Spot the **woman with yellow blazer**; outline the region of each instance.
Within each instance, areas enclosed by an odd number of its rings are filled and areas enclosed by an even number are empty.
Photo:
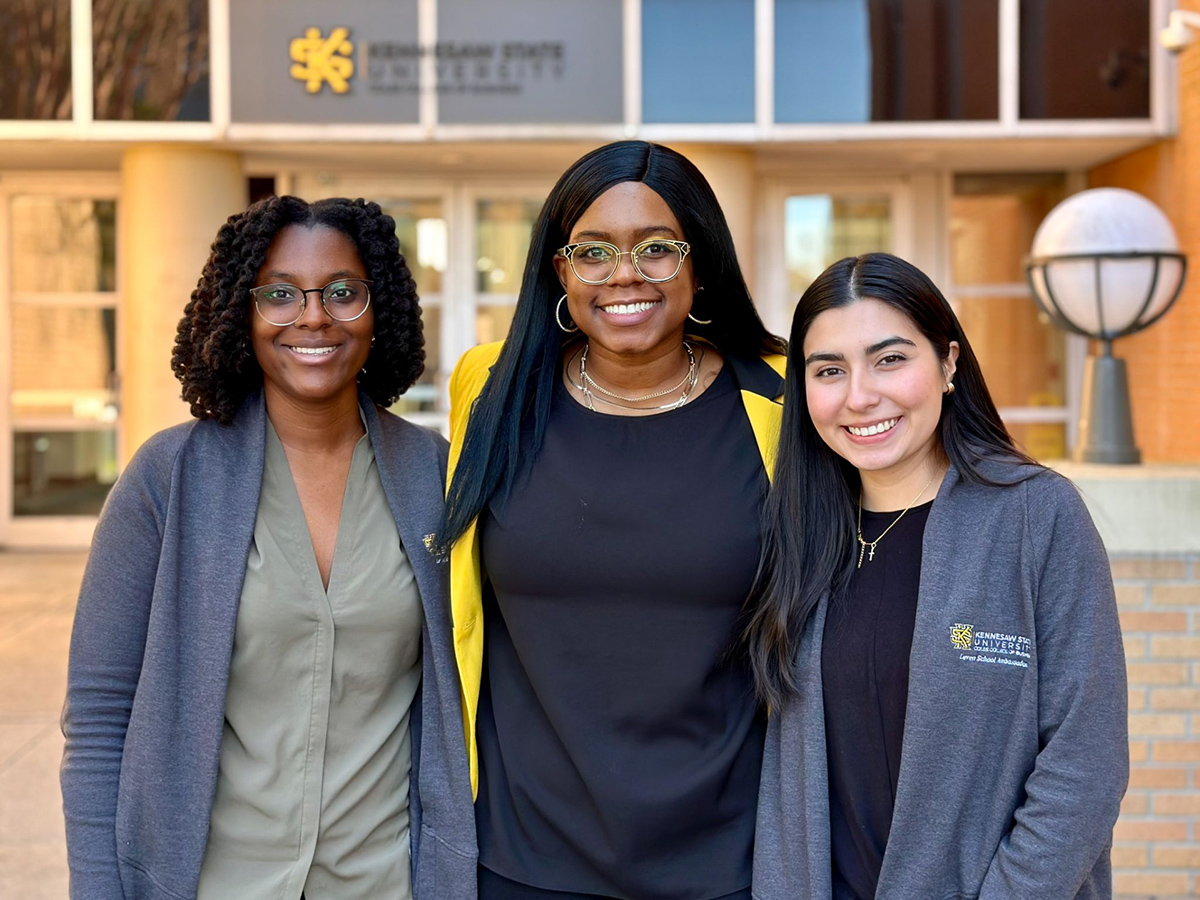
[[[509,339],[467,352],[451,378],[451,469],[446,519],[437,543],[450,548],[453,637],[461,684],[467,761],[478,841],[457,815],[458,833],[437,835],[446,849],[439,896],[472,897],[477,875],[479,900],[748,900],[757,792],[765,727],[745,655],[735,652],[740,616],[756,572],[761,512],[779,426],[785,344],[761,325],[740,272],[728,227],[710,186],[686,157],[658,145],[630,141],[603,146],[571,165],[550,194],[536,223]]]

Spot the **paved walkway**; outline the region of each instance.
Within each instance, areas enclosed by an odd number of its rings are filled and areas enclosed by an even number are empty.
[[[77,593],[85,558],[83,553],[0,553],[0,897],[27,900],[64,900],[67,896],[66,854],[58,776],[62,742],[58,721],[65,691],[67,650]]]

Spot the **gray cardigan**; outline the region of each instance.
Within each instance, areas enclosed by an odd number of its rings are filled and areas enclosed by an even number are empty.
[[[1011,482],[1000,488],[964,483],[951,468],[928,517],[910,665],[910,684],[894,815],[876,896],[880,900],[1094,900],[1111,897],[1110,839],[1128,776],[1125,661],[1107,555],[1084,505],[1067,479],[1047,470],[1017,482],[1031,470],[996,464],[987,474]],[[795,661],[803,693],[770,718],[760,793],[753,888],[756,900],[828,900],[831,894],[829,812],[820,660],[826,603],[819,605],[805,631]]]
[[[141,447],[109,495],[97,526],[82,585],[71,644],[67,696],[62,719],[66,743],[61,772],[72,898],[99,900],[177,900],[195,898],[216,782],[227,679],[239,599],[262,486],[266,408],[260,392],[248,400],[231,426],[195,421],[160,432]],[[447,572],[424,547],[441,520],[447,447],[441,437],[382,412],[363,394],[359,397],[387,500],[420,589],[426,624],[423,642],[423,687],[413,714],[413,769],[410,785],[412,848],[416,885],[431,862],[422,852],[422,828],[461,827],[462,809],[470,810],[470,792],[448,611]],[[453,741],[441,732],[441,722],[454,722]]]

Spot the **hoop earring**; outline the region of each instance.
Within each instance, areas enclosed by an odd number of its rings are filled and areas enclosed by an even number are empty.
[[[954,383],[952,381],[947,383],[947,386],[944,392],[947,396],[953,394],[955,389]]]
[[[556,305],[555,312],[555,319],[558,326],[563,332],[570,333],[578,332],[580,330],[578,324],[573,327],[569,328],[563,325],[560,314],[562,305],[567,298],[567,294],[564,293]]]
[[[711,325],[713,320],[703,320],[699,319],[689,312],[688,319],[697,324],[702,325]],[[694,297],[704,290],[704,286],[699,286],[696,290]]]

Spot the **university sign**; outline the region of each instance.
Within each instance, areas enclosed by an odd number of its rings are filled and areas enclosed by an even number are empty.
[[[283,7],[260,0],[243,0],[231,5],[232,117],[235,122],[398,123],[418,121],[420,92],[427,90],[436,95],[439,123],[599,123],[623,120],[621,0],[566,4],[553,0],[516,0],[483,4],[468,0],[439,0],[437,41],[426,45],[417,40],[416,0],[344,0],[330,16],[330,5],[322,0],[293,0]],[[422,83],[422,68],[435,72],[433,84]],[[421,64],[432,57],[432,68]]]
[[[518,41],[460,44],[445,42],[430,46],[384,42],[364,42],[359,45],[364,64],[356,66],[353,56],[355,49],[348,27],[335,27],[325,36],[319,28],[307,28],[303,37],[294,38],[289,44],[290,76],[303,84],[307,93],[316,95],[326,86],[335,94],[348,94],[356,72],[365,72],[366,91],[378,93],[418,92],[421,57],[431,55],[435,58],[436,90],[440,93],[521,93],[528,82],[547,80],[561,81],[566,73],[566,51],[563,43],[551,41],[535,42]]]

